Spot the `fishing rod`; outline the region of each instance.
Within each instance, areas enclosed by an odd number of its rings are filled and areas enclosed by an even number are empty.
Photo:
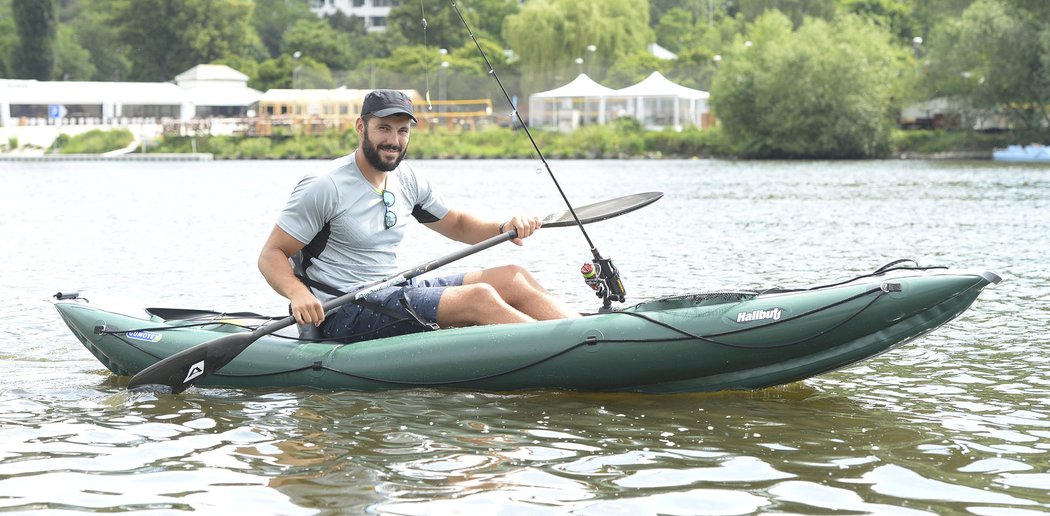
[[[554,174],[539,146],[521,115],[511,96],[498,76],[492,64],[459,8],[455,0],[448,0],[471,38],[488,68],[488,72],[495,80],[507,101],[511,105],[514,116],[520,124],[567,207],[569,212],[581,231],[592,253],[594,270],[587,271],[585,263],[583,272],[585,277],[592,276],[600,278],[600,283],[592,283],[593,279],[588,279],[588,283],[597,291],[597,295],[603,298],[603,304],[602,311],[609,311],[612,300],[623,303],[626,299],[624,287],[620,278],[619,272],[613,264],[611,258],[603,258],[591,239]]]

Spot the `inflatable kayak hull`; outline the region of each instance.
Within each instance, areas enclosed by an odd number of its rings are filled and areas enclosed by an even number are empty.
[[[958,316],[972,304],[984,287],[1000,282],[995,273],[934,268],[895,268],[831,285],[806,289],[701,293],[654,300],[609,313],[593,314],[578,319],[440,330],[350,344],[303,341],[290,336],[272,335],[259,339],[225,367],[209,376],[201,385],[236,387],[307,387],[338,390],[375,390],[432,387],[477,390],[563,389],[581,391],[625,391],[664,393],[766,388],[789,383],[845,367],[887,351],[923,335]],[[141,315],[127,315],[101,310],[80,299],[55,302],[60,315],[83,345],[114,374],[128,376],[186,348],[235,332],[247,331],[271,319],[255,315],[176,309],[148,309]]]

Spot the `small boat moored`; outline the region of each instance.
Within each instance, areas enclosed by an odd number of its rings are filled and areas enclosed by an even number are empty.
[[[1004,149],[998,148],[993,150],[993,160],[998,161],[1025,162],[1035,162],[1050,163],[1050,147],[1038,144],[1032,144],[1027,146],[1015,145],[1010,145]]]

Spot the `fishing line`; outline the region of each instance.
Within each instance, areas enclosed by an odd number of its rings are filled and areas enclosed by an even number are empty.
[[[531,143],[562,198],[579,227],[592,251],[597,257],[597,251],[557,179],[527,125],[522,118],[512,98],[502,83],[489,59],[459,8],[455,0],[449,0],[450,5],[455,11],[478,50],[488,68],[490,75],[494,78],[509,104],[512,108],[512,112],[523,128]]]
[[[433,111],[430,92],[429,71],[429,60],[425,52],[422,59],[424,65],[425,83],[425,99],[427,103],[427,107],[428,111]],[[423,0],[420,0],[422,30],[423,38],[423,45],[424,49],[428,49],[427,32],[428,24],[426,18]]]
[[[586,231],[567,196],[554,174],[539,146],[521,115],[511,96],[498,76],[492,64],[458,6],[455,0],[448,0],[484,60],[490,74],[495,80],[507,101],[512,108],[512,112],[524,130],[539,158],[554,184],[586,241],[594,258],[594,263],[606,287],[606,291],[600,294],[604,299],[603,312],[610,311],[610,301],[615,300],[621,302],[625,302],[625,292],[617,270],[609,258],[603,258]]]

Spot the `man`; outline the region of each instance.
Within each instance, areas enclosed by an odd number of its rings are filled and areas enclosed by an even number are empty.
[[[346,304],[326,319],[319,296],[327,299],[398,272],[396,250],[411,216],[442,235],[471,245],[511,229],[517,230],[517,246],[541,226],[537,217],[516,216],[507,221],[486,220],[447,205],[428,180],[402,161],[407,152],[414,116],[411,101],[404,93],[394,90],[377,90],[366,95],[356,127],[360,143],[354,154],[335,160],[324,174],[307,176],[298,184],[260,253],[258,267],[271,287],[290,301],[292,314],[300,325],[319,325],[322,337],[350,341],[372,339],[419,331],[435,323],[441,328],[565,318],[579,315],[551,296],[524,268],[511,265],[426,280],[411,280],[407,286],[387,288],[367,297],[363,304]]]

